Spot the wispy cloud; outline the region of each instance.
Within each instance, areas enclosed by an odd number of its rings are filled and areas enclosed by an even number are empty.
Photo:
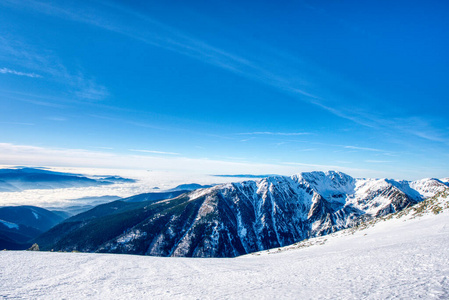
[[[68,82],[74,87],[73,94],[78,98],[89,100],[102,100],[109,96],[109,93],[106,87],[97,83],[92,78],[86,79],[84,75],[79,73],[76,75],[67,74]]]
[[[95,147],[91,147],[93,148],[107,150],[112,150],[115,148],[111,147],[97,146],[93,146]]]
[[[337,163],[342,164],[352,164],[352,162],[350,161],[345,161],[340,160],[336,161]]]
[[[363,126],[379,130],[387,134],[397,135],[401,139],[401,135],[414,136],[428,141],[445,143],[445,144],[449,145],[449,134],[438,126],[435,126],[429,118],[426,118],[415,116],[399,118],[400,117],[392,118],[382,113],[369,110],[369,111],[361,109],[355,110],[352,108],[346,108],[341,106],[335,107],[328,106],[318,102],[314,102],[314,104],[342,118],[346,119]]]
[[[385,163],[391,163],[394,161],[380,160],[365,160],[365,162],[370,163],[382,163],[380,164]]]
[[[68,108],[69,106],[61,103],[73,103],[73,101],[69,101],[66,99],[57,98],[49,96],[45,96],[27,93],[25,93],[18,91],[4,90],[0,90],[0,92],[3,98],[18,101],[30,103],[36,105],[49,107],[60,108]]]
[[[187,172],[191,174],[201,172],[204,174],[233,174],[237,173],[280,174],[290,175],[298,172],[297,166],[291,166],[275,164],[243,162],[193,158],[173,156],[125,155],[102,151],[91,151],[83,149],[51,148],[26,145],[19,145],[8,143],[0,143],[0,165],[17,165],[19,161],[21,165],[79,167],[119,168],[136,169],[144,169]],[[200,171],[197,166],[201,166]]]
[[[67,121],[68,119],[64,117],[58,117],[52,116],[54,117],[47,117],[46,119],[51,121],[62,122]]]
[[[21,40],[17,37],[12,38],[7,36],[0,36],[0,59],[6,60],[11,64],[37,72],[38,73],[27,73],[4,67],[0,69],[0,73],[5,74],[11,74],[35,78],[41,78],[60,83],[66,86],[67,92],[72,95],[72,98],[77,98],[86,101],[101,100],[109,95],[107,88],[102,85],[97,83],[94,79],[89,77],[77,70],[69,70],[52,51],[33,46]]]
[[[252,137],[240,140],[240,142],[247,142],[254,139],[255,138],[250,138]]]
[[[36,125],[34,123],[20,122],[0,122],[0,124],[4,124],[17,125],[32,126]]]
[[[274,60],[274,53],[269,54],[270,58],[257,61],[214,46],[202,40],[188,34],[177,28],[166,25],[136,11],[131,10],[124,6],[120,6],[107,3],[102,3],[102,9],[87,5],[80,7],[65,8],[52,4],[30,0],[25,3],[16,1],[7,1],[9,5],[24,9],[32,9],[44,14],[87,24],[117,33],[152,46],[158,47],[184,55],[218,67],[247,78],[276,88],[293,95],[305,97],[303,100],[310,98],[316,101],[320,98],[305,90],[301,84],[296,79],[298,70],[291,70],[287,75],[281,74],[276,70],[260,62]],[[286,69],[292,64],[291,60],[284,64]],[[278,55],[276,59],[285,59]]]
[[[15,75],[28,77],[35,78],[42,78],[42,76],[38,74],[32,73],[28,73],[14,70],[7,68],[0,68],[0,73],[5,74],[11,74]]]
[[[351,146],[347,145],[349,146],[343,146],[344,148],[349,149],[359,150],[375,152],[387,152],[384,150],[374,148],[362,147],[355,146]]]
[[[180,153],[170,152],[159,151],[153,150],[137,149],[127,149],[130,151],[135,152],[148,153],[157,154],[174,155],[180,155]]]
[[[146,123],[142,122],[130,121],[126,121],[126,123],[139,127],[147,128],[158,129],[162,129],[161,127]]]
[[[304,132],[249,132],[245,133],[239,133],[239,135],[270,135],[287,136],[298,136],[305,135],[309,135],[312,133]]]
[[[415,117],[401,118],[396,118],[394,121],[401,130],[408,133],[427,140],[435,142],[444,142],[449,144],[449,136],[446,130],[442,130],[437,127],[432,125],[429,120],[426,120],[421,117]]]
[[[396,174],[385,172],[380,169],[367,169],[351,168],[338,165],[294,162],[281,162],[274,164],[266,163],[244,162],[191,158],[179,156],[157,156],[130,154],[131,155],[113,153],[112,151],[94,151],[82,149],[77,149],[42,147],[26,145],[20,145],[9,143],[0,143],[0,165],[10,165],[79,167],[88,168],[92,167],[99,168],[116,168],[132,170],[134,169],[143,170],[147,169],[165,171],[210,174],[276,174],[289,175],[306,171],[318,171],[337,170],[345,172],[352,176],[361,177],[388,177],[395,176],[402,179],[416,179],[426,177],[447,177],[447,168],[433,169],[416,166],[410,170],[398,170]]]
[[[360,125],[382,131],[388,131],[395,130],[397,135],[404,134],[410,135],[431,141],[449,144],[449,137],[445,134],[430,124],[412,122],[412,120],[405,120],[390,118],[387,112],[374,111],[364,103],[376,102],[376,99],[371,99],[364,89],[353,85],[347,81],[343,81],[339,76],[320,69],[317,65],[310,62],[306,62],[294,56],[269,47],[258,47],[258,57],[248,57],[246,53],[240,53],[223,48],[219,48],[204,40],[200,39],[172,26],[167,25],[139,12],[130,9],[123,5],[108,3],[83,3],[82,7],[78,4],[71,7],[61,7],[56,3],[52,3],[29,0],[27,1],[4,1],[3,4],[27,10],[31,9],[44,14],[86,24],[125,36],[149,45],[187,56],[273,88],[293,96],[297,99],[314,105],[332,114]],[[106,88],[96,84],[90,85],[88,80],[83,79],[84,85],[78,83],[80,90],[74,92],[80,97],[88,99],[100,99],[108,95]],[[357,102],[357,109],[346,101],[336,101],[332,99],[344,98],[348,101],[346,94],[351,94],[353,104]],[[29,58],[30,56],[20,52],[9,46],[10,50]],[[77,82],[75,76],[67,76],[67,80]],[[341,87],[351,93],[341,93]]]

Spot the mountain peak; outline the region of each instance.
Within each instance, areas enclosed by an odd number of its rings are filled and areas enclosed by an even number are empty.
[[[340,199],[339,195],[344,194],[350,194],[354,192],[356,180],[350,176],[342,172],[336,171],[329,171],[325,172],[319,171],[315,171],[311,172],[305,172],[298,174],[292,176],[291,178],[296,182],[310,186],[317,193],[322,195],[325,199],[330,200],[334,198]]]

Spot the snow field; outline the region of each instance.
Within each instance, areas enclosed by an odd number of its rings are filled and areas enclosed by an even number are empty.
[[[316,245],[304,248],[285,247],[282,252],[275,249],[231,259],[169,258],[126,255],[5,251],[0,251],[0,298],[55,299],[177,299],[275,299],[386,299],[390,298],[409,299],[423,298],[428,299],[449,299],[449,210],[447,210],[437,215],[430,214],[414,219],[392,219],[352,234],[337,234],[307,241],[312,245],[316,240]]]

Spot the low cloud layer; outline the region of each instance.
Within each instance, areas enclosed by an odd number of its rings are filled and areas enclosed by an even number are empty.
[[[38,74],[32,73],[28,73],[14,70],[6,68],[0,68],[0,73],[3,74],[11,74],[20,76],[24,76],[34,78],[42,78],[42,76]]]

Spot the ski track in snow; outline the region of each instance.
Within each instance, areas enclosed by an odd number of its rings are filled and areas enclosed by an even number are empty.
[[[81,299],[85,298],[102,299],[165,299],[169,298],[196,299],[271,299],[275,298],[290,299],[385,299],[393,298],[408,299],[449,299],[449,211],[436,215],[431,214],[415,219],[395,219],[381,222],[372,227],[351,234],[321,237],[326,243],[305,248],[291,249],[275,253],[276,249],[234,258],[221,259],[189,258],[171,258],[105,254],[66,253],[7,251],[0,251],[0,298],[13,299]]]

